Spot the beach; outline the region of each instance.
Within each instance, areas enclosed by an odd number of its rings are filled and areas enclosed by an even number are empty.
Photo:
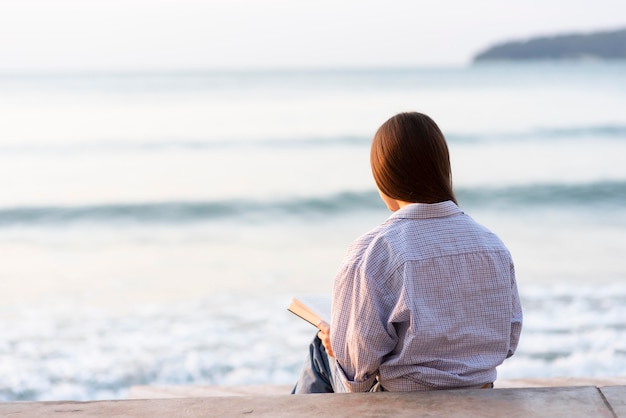
[[[336,270],[350,242],[390,216],[376,192],[369,168],[369,144],[378,125],[398,111],[413,110],[432,115],[445,134],[450,147],[455,191],[462,209],[499,235],[513,254],[525,316],[519,351],[499,368],[499,378],[626,376],[626,163],[626,62],[494,64],[452,68],[373,70],[1,75],[0,83],[0,187],[0,253],[0,401],[124,399],[133,385],[286,385],[294,382],[314,329],[285,310],[294,294],[329,294]]]

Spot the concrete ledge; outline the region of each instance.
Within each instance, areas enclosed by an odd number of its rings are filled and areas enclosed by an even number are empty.
[[[615,417],[626,417],[626,386],[616,386],[612,387],[607,387],[601,388],[601,391],[606,400],[607,404],[611,407]]]
[[[606,377],[562,377],[540,378],[528,378],[518,379],[498,380],[494,383],[496,388],[513,388],[536,387],[553,387],[576,386],[595,386],[599,387],[610,386],[626,386],[626,377],[622,376],[610,376]]]
[[[217,396],[221,397],[234,396],[250,396],[289,395],[294,385],[241,385],[237,386],[217,385],[192,386],[176,385],[163,385],[161,386],[134,386],[130,388],[128,395],[128,399],[154,399],[177,398],[204,397],[213,397]]]
[[[243,416],[266,417],[379,417],[383,416],[404,417],[509,417],[612,417],[625,416],[626,385],[601,388],[593,386],[555,387],[487,390],[481,389],[403,393],[380,392],[376,393],[300,395],[241,396],[131,400],[84,402],[22,402],[0,404],[0,416],[39,417],[123,417],[154,418],[183,416],[188,417],[238,417]]]
[[[135,399],[197,397],[222,396],[286,395],[290,393],[293,385],[241,385],[237,386],[219,385],[197,385],[193,386],[177,385],[168,385],[150,386],[134,386],[129,389],[128,398]],[[495,381],[495,388],[521,388],[544,387],[589,386],[603,387],[608,386],[626,386],[626,377],[617,376],[615,377],[568,377],[534,378],[499,380]]]

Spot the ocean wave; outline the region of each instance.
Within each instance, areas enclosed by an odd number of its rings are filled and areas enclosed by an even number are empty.
[[[477,207],[491,206],[496,207],[504,206],[529,207],[564,205],[571,207],[579,206],[584,207],[607,207],[623,208],[626,204],[626,181],[603,181],[573,184],[563,184],[559,183],[549,184],[532,184],[513,186],[485,188],[471,188],[457,190],[457,198],[462,203]]]
[[[498,142],[522,142],[535,140],[546,141],[560,141],[564,140],[571,141],[594,139],[622,140],[626,140],[626,125],[612,124],[606,124],[602,125],[592,125],[573,127],[546,127],[516,132],[505,132],[464,134],[452,133],[446,135],[448,142],[452,144],[457,143],[474,143],[479,144],[487,142],[491,143]]]
[[[121,140],[115,139],[84,142],[62,142],[50,143],[33,141],[29,143],[22,143],[0,145],[0,153],[39,154],[80,154],[98,152],[116,153],[120,152],[145,153],[161,151],[178,150],[188,151],[244,149],[298,149],[346,146],[369,147],[372,138],[352,135],[330,137],[317,137],[313,136],[293,138],[292,137],[276,138],[187,139],[181,138],[142,140]]]
[[[572,138],[584,136],[614,137],[619,138],[626,138],[626,125],[614,125],[608,124],[604,125],[585,126],[566,128],[540,129],[534,132],[539,135],[548,136],[558,138]]]
[[[242,149],[300,149],[338,147],[370,147],[372,137],[360,135],[337,135],[335,136],[310,136],[267,138],[235,138],[219,139],[215,138],[197,139],[173,138],[156,138],[148,140],[124,139],[115,139],[80,142],[61,142],[52,143],[35,141],[0,145],[0,153],[41,154],[111,152],[136,152],[141,153],[172,150],[188,150],[192,151]],[[518,132],[476,133],[445,133],[447,139],[450,144],[465,143],[469,144],[522,142],[534,140],[548,141],[553,140],[565,140],[569,141],[595,139],[626,140],[626,125],[591,125],[587,126],[560,128],[542,128]]]
[[[125,316],[114,315],[102,310],[79,308],[64,310],[41,305],[24,307],[15,318],[0,318],[3,335],[0,345],[0,358],[6,358],[0,381],[0,402],[65,400],[127,399],[129,388],[136,385],[293,384],[296,380],[312,334],[309,325],[293,317],[284,309],[290,296],[274,293],[266,298],[257,294],[216,295],[175,305],[136,306]],[[516,355],[499,367],[499,378],[541,378],[557,376],[609,376],[626,374],[626,337],[624,333],[626,289],[624,285],[600,286],[575,286],[564,284],[559,287],[548,286],[520,287],[525,314],[522,336]]]
[[[277,214],[294,216],[325,215],[345,212],[355,205],[361,209],[373,209],[381,206],[377,193],[372,191],[365,192],[345,192],[330,196],[316,197],[274,201],[226,200],[222,201],[188,202],[162,202],[135,204],[129,203],[76,206],[24,207],[0,209],[0,226],[32,224],[62,224],[82,222],[178,223],[230,219],[240,219],[244,221],[254,221],[270,219]]]
[[[184,223],[223,220],[233,220],[245,222],[264,222],[274,220],[276,216],[300,218],[315,216],[323,217],[363,211],[380,210],[384,209],[377,192],[373,190],[355,192],[342,192],[326,196],[306,197],[284,200],[261,200],[257,201],[238,199],[220,201],[129,203],[76,206],[22,207],[0,208],[0,227],[27,225],[61,225],[77,223],[131,223],[135,224]],[[515,209],[566,205],[570,208],[582,207],[626,208],[626,181],[604,181],[585,184],[533,184],[520,186],[472,188],[457,189],[457,197],[461,206],[474,209],[505,208]]]

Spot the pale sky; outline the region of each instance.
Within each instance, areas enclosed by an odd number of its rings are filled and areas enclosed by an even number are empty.
[[[142,71],[225,69],[386,67],[453,66],[468,64],[475,53],[496,42],[540,35],[626,28],[626,0],[318,0],[314,1],[284,0],[0,0],[0,72],[33,71]]]

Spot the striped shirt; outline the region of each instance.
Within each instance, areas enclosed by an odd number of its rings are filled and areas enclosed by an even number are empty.
[[[496,379],[496,367],[513,354],[518,342],[522,324],[522,311],[516,284],[514,268],[510,253],[497,236],[465,214],[451,201],[432,204],[410,204],[393,213],[384,223],[358,239],[351,245],[334,281],[331,328],[331,343],[337,361],[340,378],[348,391],[359,392],[369,391],[377,378],[386,391],[414,391],[481,386]]]

